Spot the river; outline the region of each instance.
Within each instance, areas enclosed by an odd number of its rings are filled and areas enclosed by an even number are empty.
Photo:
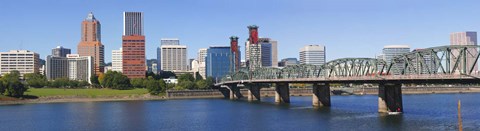
[[[246,130],[250,131],[257,130],[378,130],[457,130],[457,100],[462,100],[462,108],[463,126],[465,130],[480,130],[480,94],[428,94],[426,95],[403,95],[404,113],[400,115],[384,115],[377,113],[378,97],[374,95],[356,96],[331,96],[332,107],[328,108],[314,109],[311,105],[311,97],[291,97],[291,104],[275,104],[273,97],[263,98],[261,102],[233,101],[225,99],[195,99],[173,100],[143,101],[97,102],[58,103],[40,104],[31,104],[9,105],[0,106],[0,130],[4,131],[19,130],[45,130],[49,131],[60,130],[169,130]]]

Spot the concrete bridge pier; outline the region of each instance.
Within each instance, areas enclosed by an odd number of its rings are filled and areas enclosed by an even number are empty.
[[[278,103],[290,103],[289,86],[289,84],[287,83],[276,83],[276,88],[275,86],[276,91],[275,96],[275,102]]]
[[[261,87],[256,85],[249,85],[248,88],[248,101],[260,101],[260,96],[261,98],[260,91]]]
[[[329,83],[314,83],[313,86],[312,104],[315,107],[329,107],[331,106],[330,93],[330,87]]]
[[[378,111],[382,113],[395,112],[403,112],[402,96],[401,87],[403,85],[399,84],[385,83],[380,83],[379,86],[379,91],[378,96],[379,94],[378,103]]]
[[[229,96],[231,100],[239,99],[243,97],[241,94],[240,90],[237,86],[236,84],[230,84],[232,85],[227,85],[229,90],[230,90],[230,94]]]

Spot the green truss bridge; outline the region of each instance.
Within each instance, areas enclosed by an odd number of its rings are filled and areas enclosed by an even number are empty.
[[[416,83],[417,84],[459,84],[480,83],[480,74],[478,70],[478,61],[480,54],[479,50],[480,46],[468,45],[456,46],[444,46],[428,48],[401,55],[388,62],[380,59],[370,58],[343,58],[330,61],[325,64],[320,66],[310,65],[301,65],[289,66],[282,68],[264,67],[253,70],[243,69],[239,71],[231,73],[223,78],[216,86],[225,87],[230,90],[229,99],[237,99],[244,96],[240,94],[237,84],[243,84],[249,91],[247,96],[249,101],[260,100],[260,84],[274,84],[276,89],[275,101],[278,102],[290,103],[288,83],[309,83],[313,84],[313,106],[330,106],[330,83],[365,83],[378,84],[379,88],[379,112],[403,112],[402,96],[401,89],[402,84]]]

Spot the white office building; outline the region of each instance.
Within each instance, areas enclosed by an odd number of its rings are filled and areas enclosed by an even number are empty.
[[[161,70],[166,71],[180,72],[184,72],[188,70],[187,67],[187,46],[185,45],[161,45],[160,50],[161,48],[160,54],[161,52],[160,58],[161,56]]]
[[[120,50],[112,50],[112,71],[122,72],[123,68],[122,53],[122,48],[118,49]]]
[[[300,60],[300,64],[305,64],[318,65],[322,65],[326,63],[326,47],[322,45],[307,45],[300,49],[299,55]]]
[[[384,46],[382,54],[383,54],[383,57],[387,64],[390,63],[397,57],[410,52],[410,47],[407,45],[386,45],[388,46]],[[404,64],[403,62],[399,62],[392,66],[390,70],[390,73],[396,75],[396,74],[400,74],[402,69],[404,68]]]
[[[19,71],[22,76],[25,74],[30,73],[39,73],[40,65],[39,59],[40,55],[37,53],[31,51],[25,50],[11,50],[8,52],[0,52],[0,75],[4,76],[3,75],[12,71],[15,70]]]
[[[91,56],[80,56],[77,54],[67,54],[67,57],[63,57],[47,56],[46,65],[46,76],[48,80],[54,80],[58,78],[69,78],[70,80],[85,81],[89,82],[90,84],[90,79],[93,74],[94,76],[94,72],[93,57]]]

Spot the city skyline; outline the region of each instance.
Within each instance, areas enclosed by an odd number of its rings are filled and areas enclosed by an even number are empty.
[[[44,4],[49,2],[39,2],[33,1],[25,4],[21,1],[11,1],[5,2],[7,6],[0,11],[16,12],[12,14],[7,13],[5,17],[16,18],[12,21],[4,21],[0,22],[5,27],[0,35],[5,36],[11,36],[16,39],[1,39],[0,43],[5,46],[2,51],[21,49],[31,50],[40,54],[43,60],[55,46],[63,46],[74,51],[80,34],[77,22],[83,20],[87,12],[93,12],[98,19],[102,20],[102,42],[105,46],[105,52],[121,48],[122,23],[122,12],[127,11],[138,11],[145,12],[145,27],[147,54],[147,59],[156,58],[156,47],[159,47],[161,38],[178,38],[187,43],[189,58],[195,58],[196,51],[200,48],[206,48],[212,45],[229,45],[228,37],[233,35],[240,36],[239,43],[244,43],[248,37],[245,26],[253,24],[259,25],[261,37],[273,38],[279,41],[278,49],[279,53],[278,59],[293,57],[298,58],[297,52],[302,46],[317,43],[327,46],[330,50],[326,61],[346,57],[375,57],[376,53],[381,50],[384,45],[399,44],[407,44],[414,48],[420,48],[449,45],[449,37],[450,32],[479,31],[480,19],[473,17],[476,12],[468,12],[468,8],[473,7],[477,1],[465,1],[452,3],[433,1],[416,1],[388,2],[373,0],[371,4],[366,4],[362,2],[350,1],[344,6],[334,6],[346,2],[270,1],[255,2],[254,6],[248,7],[251,1],[233,2],[210,2],[206,1],[198,2],[194,1],[191,5],[183,5],[179,2],[171,2],[167,1],[134,3],[128,1],[115,3],[118,8],[108,9],[101,8],[112,1],[102,1],[96,2],[86,1],[53,2],[52,6]],[[250,10],[266,3],[271,3],[277,7],[261,7],[267,10],[260,13]],[[111,62],[111,53],[106,53],[104,62]],[[171,8],[187,8],[171,14]],[[245,7],[244,10],[233,11],[229,8]],[[61,19],[54,23],[46,21],[57,17]],[[33,26],[32,20],[38,21],[42,26]],[[153,8],[160,4],[166,5],[165,8]],[[31,10],[21,10],[18,5],[24,6]],[[461,19],[464,21],[454,21],[449,18]],[[49,33],[37,33],[48,29]],[[235,15],[226,19],[226,14]],[[387,11],[383,8],[392,8]],[[50,8],[59,6],[61,8]],[[379,10],[383,12],[374,12]]]

